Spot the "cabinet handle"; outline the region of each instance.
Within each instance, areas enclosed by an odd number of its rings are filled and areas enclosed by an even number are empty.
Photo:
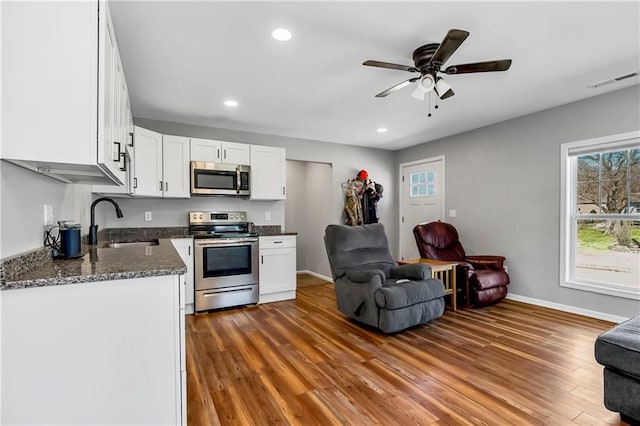
[[[265,256],[261,255],[261,264],[264,264],[264,257]]]
[[[281,240],[279,241],[273,241],[274,244],[280,244],[284,242]]]
[[[121,143],[119,142],[115,142],[114,140],[113,144],[116,145],[117,145],[118,148],[116,158],[114,159],[112,159],[112,161],[120,163],[121,149]]]
[[[188,256],[191,256],[191,246],[188,246]]]
[[[286,189],[283,185],[282,190],[282,195],[286,195]]]
[[[165,192],[168,192],[168,182],[165,182]]]
[[[163,189],[163,181],[159,181],[159,190],[162,191]]]
[[[138,186],[137,177],[134,177],[134,188],[135,190]]]
[[[123,166],[121,167],[120,168],[121,171],[126,172],[127,168],[126,169],[126,164],[125,153],[121,153],[120,155],[122,159],[122,162]]]
[[[226,161],[226,156],[227,158],[226,154],[227,150],[225,148],[223,152],[224,152],[224,158]]]
[[[131,136],[131,141],[130,146],[133,147],[134,147],[134,132],[129,132],[130,138]]]
[[[220,159],[220,149],[217,149],[217,159]]]

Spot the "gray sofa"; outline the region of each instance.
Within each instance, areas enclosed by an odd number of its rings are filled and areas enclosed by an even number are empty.
[[[604,403],[607,409],[620,413],[622,420],[634,425],[640,424],[640,316],[636,316],[616,326],[600,335],[597,339],[595,345],[595,356],[597,361],[604,366]]]
[[[377,328],[386,333],[392,333],[430,321],[441,316],[444,311],[444,284],[436,279],[432,279],[430,267],[424,264],[416,264],[397,266],[388,246],[388,242],[382,223],[361,226],[329,225],[325,231],[325,244],[335,285],[335,291],[338,309],[352,319]]]

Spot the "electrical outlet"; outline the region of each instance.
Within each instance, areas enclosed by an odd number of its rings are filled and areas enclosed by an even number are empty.
[[[46,226],[50,226],[54,225],[54,223],[53,206],[49,204],[45,204],[44,207],[44,225]]]
[[[266,221],[270,221],[271,219],[270,211],[269,213],[268,211],[264,213],[264,220]]]
[[[144,214],[144,220],[147,221],[152,221],[152,212],[150,211],[146,211]]]
[[[450,211],[449,209],[449,217],[454,218],[456,217],[456,213],[457,214],[455,209],[451,209]]]

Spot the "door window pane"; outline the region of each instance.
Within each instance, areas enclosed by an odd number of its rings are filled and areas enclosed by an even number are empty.
[[[423,171],[421,172],[410,173],[410,197],[420,197],[435,196],[435,180],[436,176],[434,171]]]

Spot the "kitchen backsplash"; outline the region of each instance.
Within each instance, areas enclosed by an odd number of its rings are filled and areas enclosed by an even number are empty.
[[[156,199],[122,198],[117,199],[124,216],[121,220],[116,217],[114,209],[107,205],[99,205],[96,211],[96,220],[101,229],[114,228],[136,228],[143,227],[147,228],[164,227],[188,226],[188,211],[246,211],[248,221],[253,222],[257,225],[273,226],[278,225],[284,228],[285,224],[284,219],[285,201],[258,201],[228,197],[194,197],[187,199]],[[152,221],[145,221],[145,212],[151,212]],[[270,220],[265,220],[265,213],[269,214]]]

